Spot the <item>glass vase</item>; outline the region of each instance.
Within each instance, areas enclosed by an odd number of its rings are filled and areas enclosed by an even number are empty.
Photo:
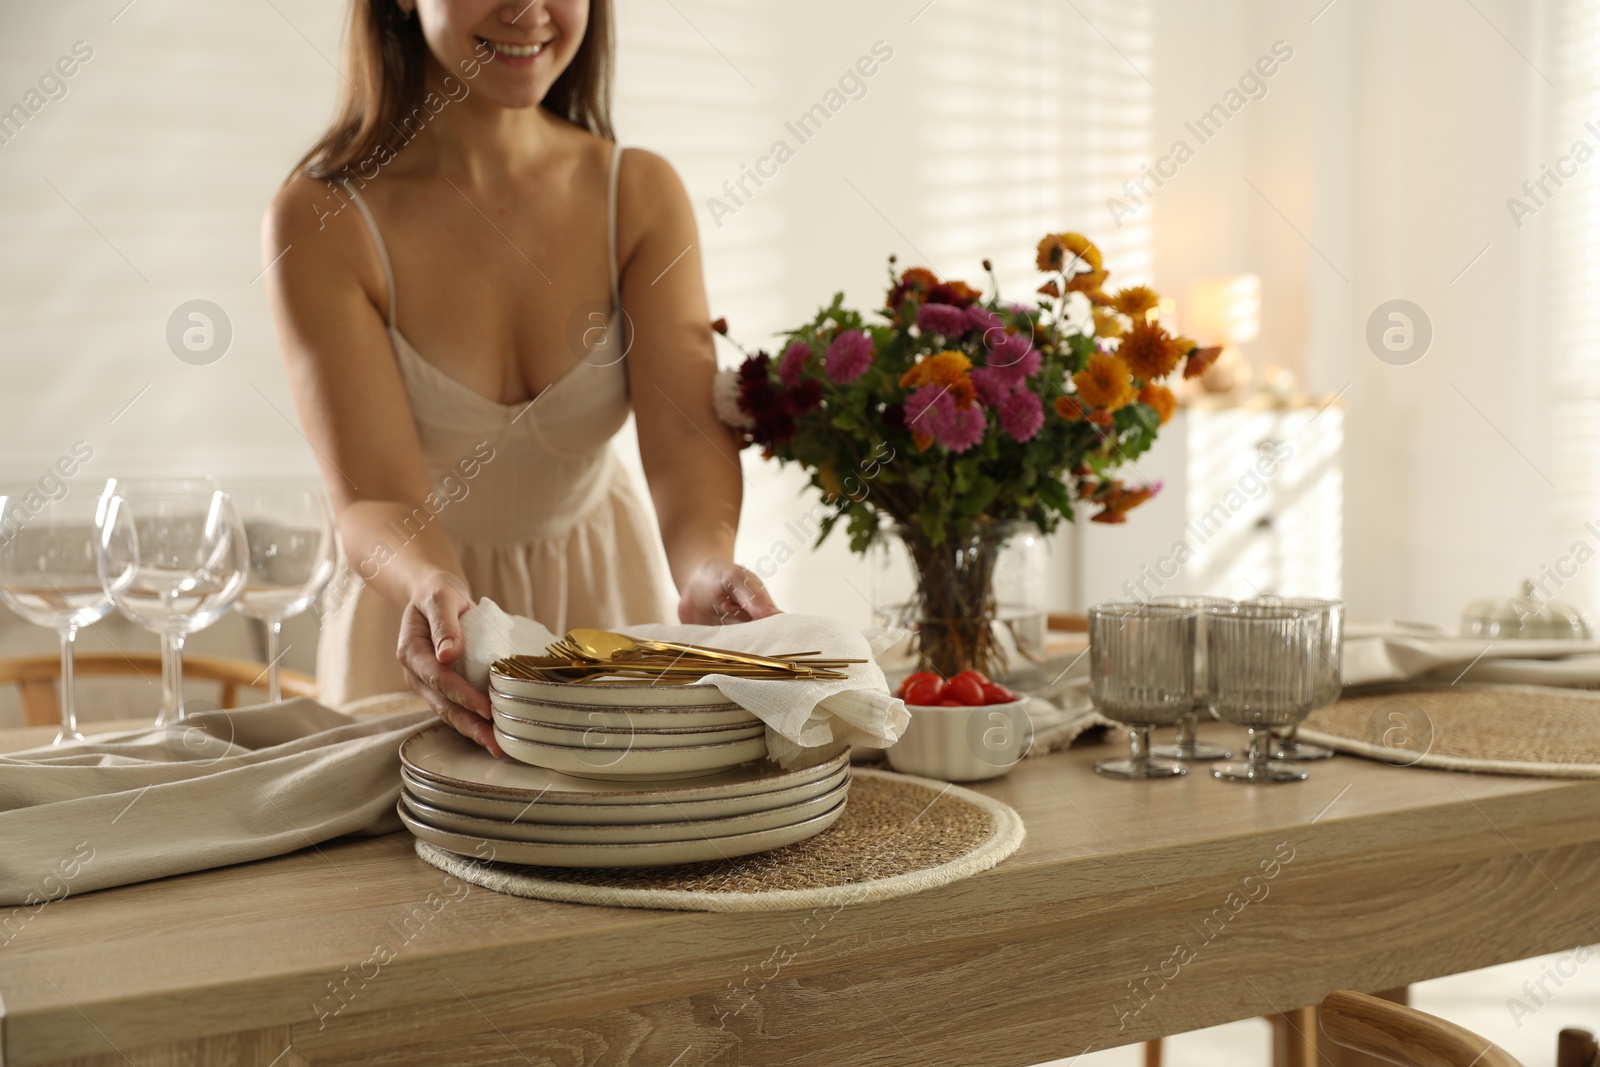
[[[884,663],[891,676],[928,669],[947,678],[971,668],[1013,688],[1028,688],[1042,681],[1046,624],[1045,592],[1047,576],[1046,542],[1036,527],[1026,522],[986,522],[961,527],[937,544],[916,526],[888,524],[878,546],[874,578],[874,606],[877,624],[896,640]]]

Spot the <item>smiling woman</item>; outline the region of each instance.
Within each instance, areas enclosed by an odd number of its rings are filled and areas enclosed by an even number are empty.
[[[321,698],[332,703],[412,686],[457,730],[495,751],[488,699],[452,669],[465,650],[460,618],[482,596],[555,629],[660,621],[672,611],[647,510],[609,444],[631,411],[683,622],[743,621],[776,611],[758,580],[731,559],[741,500],[736,446],[711,409],[714,356],[692,208],[676,172],[657,155],[613,144],[609,114],[611,19],[607,0],[354,0],[349,27],[349,87],[336,119],[280,190],[268,214],[263,249],[291,388],[335,505],[347,559],[367,561],[355,593],[325,617],[319,659]],[[486,442],[492,451],[468,497],[436,511],[421,504]]]

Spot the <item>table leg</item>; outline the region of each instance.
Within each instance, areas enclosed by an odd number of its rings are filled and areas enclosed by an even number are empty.
[[[1144,1042],[1144,1054],[1143,1061],[1144,1067],[1161,1067],[1163,1047],[1163,1040],[1158,1038]]]
[[[1273,1029],[1273,1067],[1316,1067],[1318,1059],[1318,1029],[1315,1006],[1307,1006],[1267,1017]]]

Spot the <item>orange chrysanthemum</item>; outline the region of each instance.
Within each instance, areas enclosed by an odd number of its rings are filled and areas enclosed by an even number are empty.
[[[1147,286],[1132,286],[1119,291],[1112,300],[1112,306],[1119,312],[1136,320],[1141,318],[1151,311],[1156,309],[1159,303],[1159,295]]]
[[[1161,488],[1160,483],[1137,487],[1128,487],[1115,479],[1095,487],[1090,495],[1093,502],[1101,504],[1103,510],[1091,518],[1094,523],[1119,524],[1126,522],[1126,513],[1154,497]]]
[[[1200,376],[1215,363],[1222,351],[1222,346],[1212,346],[1203,348],[1195,348],[1189,354],[1183,373],[1185,380]]]
[[[924,452],[933,444],[934,438],[930,435],[919,431],[912,434],[913,443],[919,453]]]
[[[1168,423],[1175,412],[1177,405],[1177,398],[1170,389],[1163,385],[1148,381],[1140,390],[1138,400],[1156,411],[1160,424]]]
[[[1053,278],[1039,287],[1036,292],[1040,294],[1058,298],[1061,294],[1058,284]]]
[[[1119,356],[1096,352],[1090,356],[1087,366],[1072,377],[1079,399],[1093,407],[1115,411],[1134,401],[1137,395],[1129,365]]]
[[[940,284],[938,276],[928,268],[913,267],[905,270],[901,275],[900,279],[891,289],[886,300],[886,307],[896,310],[908,295],[914,293],[921,297]]]
[[[961,352],[951,350],[939,353],[920,361],[904,373],[900,381],[901,386],[908,389],[926,385],[946,388],[959,409],[969,407],[976,401],[976,389],[970,378],[971,361]]]
[[[1101,290],[1109,272],[1104,270],[1093,270],[1078,273],[1068,278],[1066,288],[1068,292],[1084,292],[1094,303],[1104,304],[1110,301]]]
[[[1189,342],[1173,338],[1157,324],[1146,320],[1136,320],[1123,339],[1117,352],[1137,378],[1148,381],[1164,377],[1172,372],[1188,351]]]
[[[1095,307],[1091,311],[1095,337],[1107,339],[1118,339],[1124,336],[1126,332],[1121,316],[1111,308]]]
[[[1069,421],[1080,421],[1087,417],[1088,411],[1075,397],[1064,395],[1057,398],[1054,402],[1054,409],[1060,416]]]
[[[1110,426],[1114,421],[1111,412],[1104,409],[1096,409],[1089,412],[1087,419],[1090,423],[1103,427]]]
[[[1102,259],[1099,249],[1085,236],[1075,233],[1047,234],[1038,244],[1036,264],[1040,271],[1060,271],[1074,263],[1086,265],[1091,271],[1101,271]]]

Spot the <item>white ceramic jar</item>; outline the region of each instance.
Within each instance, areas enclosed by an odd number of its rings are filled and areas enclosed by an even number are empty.
[[[886,751],[891,768],[905,773],[954,782],[981,781],[1005,774],[1019,761],[1031,741],[1032,725],[1026,709],[1027,697],[1006,703],[955,707],[908,705],[911,721],[898,741]]]

